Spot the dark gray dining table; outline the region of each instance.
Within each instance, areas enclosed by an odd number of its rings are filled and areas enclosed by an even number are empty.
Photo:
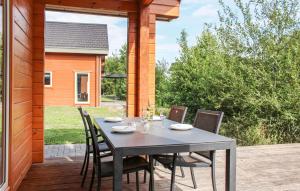
[[[123,161],[123,157],[141,155],[149,155],[167,153],[175,153],[199,151],[222,150],[226,150],[225,189],[227,191],[236,191],[236,140],[215,134],[199,129],[195,128],[185,131],[178,131],[169,129],[170,125],[177,123],[166,119],[162,121],[154,121],[150,122],[150,127],[146,132],[143,127],[139,125],[140,118],[127,119],[117,123],[105,122],[103,118],[95,118],[94,120],[95,124],[102,134],[105,140],[112,151],[113,155],[114,165],[113,190],[118,191],[122,190]],[[136,132],[124,134],[118,133],[112,133],[112,126],[123,125],[128,125],[128,123],[134,121],[138,122]]]

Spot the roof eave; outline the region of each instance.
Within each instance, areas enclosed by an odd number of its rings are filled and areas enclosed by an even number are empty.
[[[45,52],[52,53],[72,53],[77,54],[75,53],[82,54],[91,54],[104,55],[108,55],[109,53],[109,51],[107,50],[91,49],[86,49],[70,48],[47,48],[46,46],[45,51]]]

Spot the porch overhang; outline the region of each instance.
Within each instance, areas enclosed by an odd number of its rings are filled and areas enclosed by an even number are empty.
[[[115,1],[107,0],[93,0],[95,1],[88,0],[84,1],[56,0],[45,0],[46,9],[51,10],[57,10],[62,11],[87,13],[94,14],[98,14],[112,16],[127,17],[131,13],[136,13],[140,11],[141,4],[144,7],[149,7],[150,14],[155,14],[157,20],[168,21],[178,18],[179,14],[180,4],[180,0],[171,0],[167,1],[161,0],[113,0]]]

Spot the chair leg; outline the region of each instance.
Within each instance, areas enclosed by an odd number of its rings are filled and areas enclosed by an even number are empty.
[[[175,182],[176,168],[176,163],[177,153],[175,153],[173,157],[172,167],[171,182],[171,191],[174,191],[175,189]]]
[[[127,184],[131,183],[130,182],[130,175],[131,174],[127,173]]]
[[[195,178],[193,167],[190,167],[190,170],[193,184],[195,190],[196,188],[197,190],[197,184]]]
[[[145,169],[144,171],[144,183],[146,183],[147,175],[147,171]]]
[[[87,152],[86,150],[83,163],[80,173],[80,175],[82,175],[86,164],[87,156]]]
[[[211,171],[211,175],[212,181],[213,191],[217,191],[216,183],[215,170],[215,160],[212,161]]]
[[[101,173],[100,175],[101,170],[99,164],[97,167],[97,191],[100,191],[101,185]]]
[[[87,173],[89,166],[89,158],[90,154],[88,153],[87,152],[86,165],[85,166],[83,178],[81,183],[81,187],[85,186],[84,185],[87,174]]]
[[[184,171],[182,166],[180,166],[181,174],[183,179],[185,176]]]
[[[144,183],[146,183],[147,175],[147,171],[145,169],[144,171]],[[148,162],[149,158],[148,160],[148,155],[145,155],[145,158]]]
[[[95,175],[95,170],[93,166],[93,168],[92,175],[90,184],[89,191],[91,191],[93,186],[94,179]]]
[[[139,172],[137,170],[136,175],[136,190],[139,191]]]
[[[153,156],[150,155],[149,157],[150,171],[150,176],[149,185],[149,189],[150,191],[154,191],[154,170],[153,161],[154,163],[153,158]]]

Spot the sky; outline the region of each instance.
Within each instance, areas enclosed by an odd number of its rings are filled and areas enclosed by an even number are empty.
[[[217,11],[219,7],[218,0],[182,0],[180,10],[180,18],[167,22],[158,21],[156,29],[157,30],[156,37],[156,59],[159,60],[164,59],[170,63],[172,63],[179,54],[179,47],[177,41],[182,30],[185,29],[188,34],[188,40],[190,45],[195,44],[197,35],[199,35],[203,29],[205,23],[218,23],[218,15]],[[120,47],[127,42],[127,18],[110,17],[94,15],[90,15],[70,13],[47,11],[46,14],[46,20],[49,21],[74,22],[87,23],[94,23],[107,24],[108,26],[109,43],[110,49],[110,55],[117,52]]]

